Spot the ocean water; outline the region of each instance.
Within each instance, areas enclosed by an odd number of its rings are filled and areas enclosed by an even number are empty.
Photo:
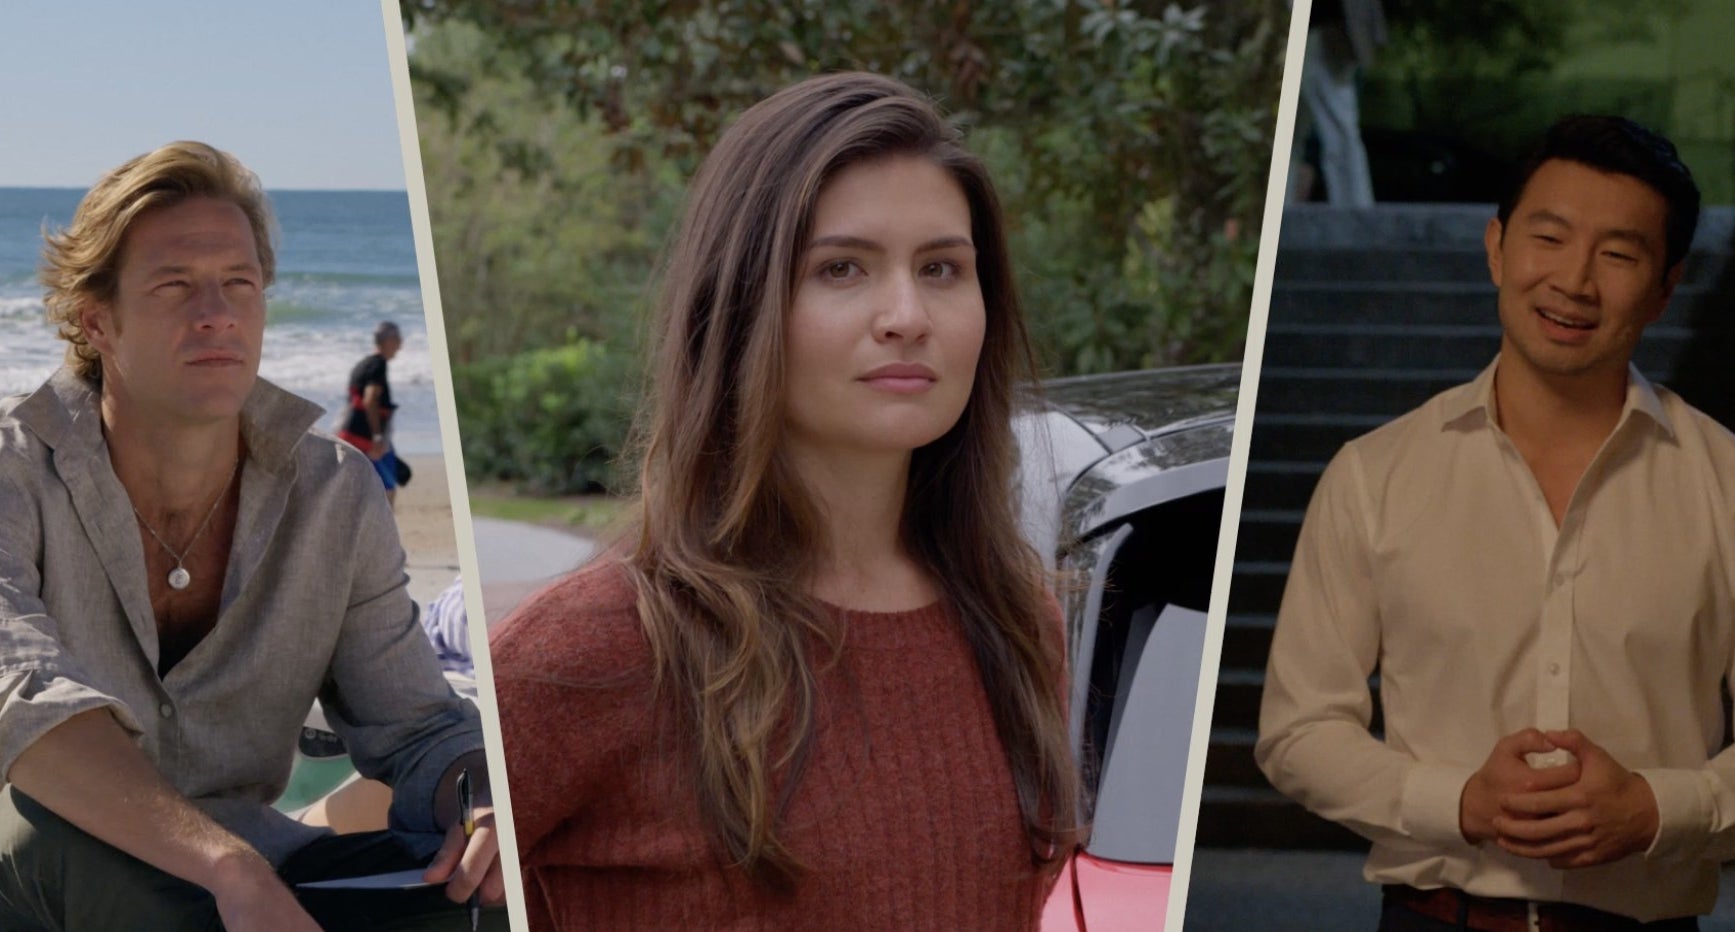
[[[321,427],[331,430],[346,403],[347,375],[355,363],[372,351],[372,329],[382,319],[398,323],[406,342],[388,372],[398,409],[395,432],[398,449],[408,454],[441,451],[432,372],[407,199],[405,192],[287,191],[270,194],[279,227],[277,281],[267,292],[268,315],[260,375],[326,408]],[[41,287],[36,278],[45,227],[54,231],[69,223],[83,190],[0,188],[0,395],[32,391],[60,365],[65,345],[46,322]]]

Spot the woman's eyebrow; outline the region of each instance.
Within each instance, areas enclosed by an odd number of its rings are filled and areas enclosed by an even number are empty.
[[[808,249],[823,247],[838,247],[857,250],[877,252],[884,252],[884,247],[876,241],[857,236],[844,234],[834,234],[815,238],[808,245]]]

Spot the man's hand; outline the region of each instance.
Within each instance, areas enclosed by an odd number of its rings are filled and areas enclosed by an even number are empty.
[[[1534,768],[1528,762],[1525,755],[1546,753],[1556,749],[1557,745],[1537,729],[1525,729],[1503,737],[1497,742],[1481,768],[1474,773],[1466,784],[1460,800],[1460,831],[1467,842],[1477,844],[1498,839],[1502,834],[1497,824],[1497,819],[1513,817],[1506,807],[1507,800],[1557,790],[1571,785],[1580,779],[1580,764],[1575,762],[1549,768]]]
[[[256,850],[191,804],[170,785],[106,708],[85,711],[59,724],[26,748],[6,775],[18,789],[96,839],[210,892],[226,927],[233,932],[319,932],[317,927],[268,863]]]
[[[224,928],[230,932],[319,932],[319,926],[303,909],[290,891],[263,859],[254,854],[250,859],[243,859],[219,869],[219,877],[212,885],[212,891]]]
[[[444,843],[423,875],[424,882],[444,883],[447,897],[457,903],[466,902],[472,893],[480,890],[482,904],[492,906],[503,904],[505,899],[504,880],[499,857],[498,842],[492,807],[479,805],[475,809],[476,822],[474,834],[466,840],[461,822],[456,822],[448,829]]]
[[[1645,779],[1625,769],[1601,748],[1576,730],[1544,733],[1547,741],[1574,754],[1582,775],[1569,786],[1514,795],[1501,803],[1505,812],[1494,820],[1501,848],[1524,857],[1547,859],[1555,868],[1579,868],[1610,862],[1650,848],[1659,828],[1659,814],[1654,794]]]

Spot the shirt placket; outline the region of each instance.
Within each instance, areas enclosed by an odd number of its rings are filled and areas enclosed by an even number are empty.
[[[1582,536],[1582,520],[1576,503],[1567,513],[1557,534],[1545,504],[1543,509],[1548,526],[1543,602],[1538,631],[1535,668],[1537,686],[1536,727],[1544,731],[1570,728],[1570,708],[1571,662],[1575,623],[1574,602],[1576,556]],[[1560,752],[1561,760],[1547,763],[1565,762],[1564,752]]]
[[[1558,731],[1571,728],[1570,701],[1573,646],[1576,640],[1575,588],[1582,557],[1587,509],[1601,481],[1603,464],[1622,437],[1630,419],[1630,411],[1624,414],[1586,467],[1572,495],[1557,534],[1551,534],[1544,588],[1544,600],[1537,648],[1537,728]],[[1532,756],[1532,766],[1552,766],[1568,762],[1571,755],[1563,750]],[[1545,501],[1541,505],[1550,533],[1555,528]],[[1538,500],[1542,498],[1538,484]]]
[[[1535,727],[1544,731],[1569,728],[1570,714],[1571,650],[1574,634],[1572,554],[1576,552],[1582,522],[1576,513],[1580,506],[1576,495],[1558,529],[1540,484],[1510,439],[1502,433],[1498,434],[1502,456],[1515,481],[1529,492],[1529,513],[1540,554],[1543,576],[1532,669],[1536,686]],[[1533,766],[1550,766],[1568,761],[1565,751],[1529,755]]]

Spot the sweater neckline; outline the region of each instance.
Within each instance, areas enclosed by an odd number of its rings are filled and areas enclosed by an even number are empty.
[[[947,599],[942,596],[933,601],[915,608],[888,611],[881,611],[850,608],[821,599],[817,602],[828,611],[848,620],[897,622],[928,619],[944,615]]]

